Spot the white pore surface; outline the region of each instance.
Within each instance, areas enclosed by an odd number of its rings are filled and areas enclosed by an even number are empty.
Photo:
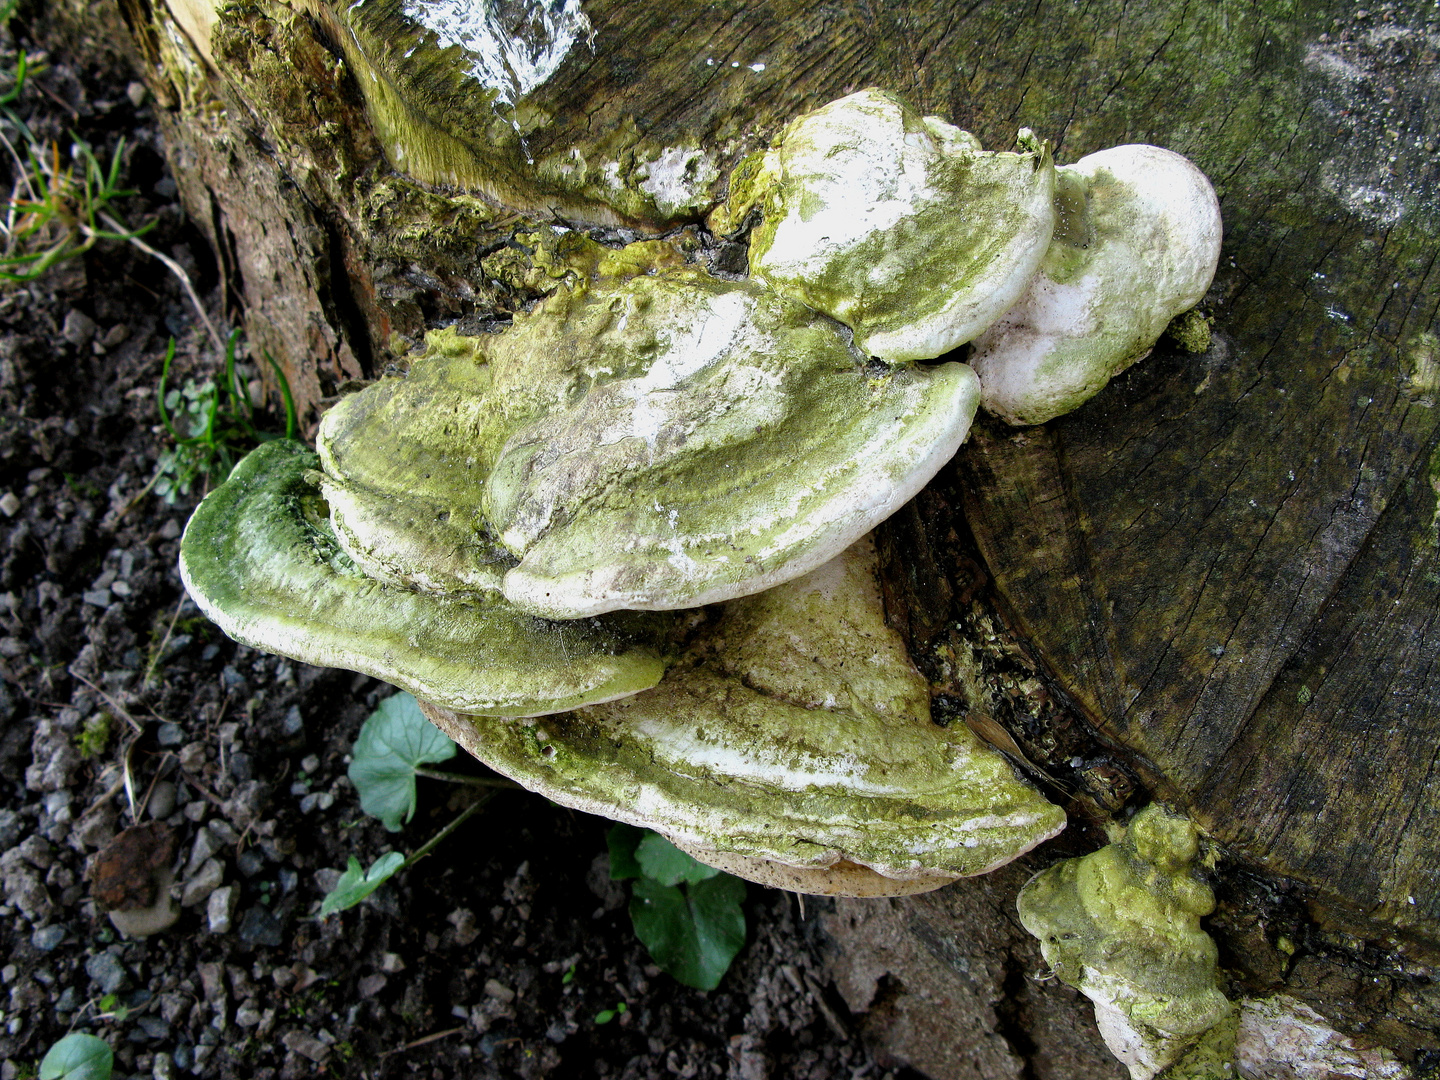
[[[1221,249],[1221,219],[1217,197],[1204,173],[1183,156],[1159,147],[1138,144],[1117,147],[1086,156],[1065,171],[1080,175],[1091,190],[1105,195],[1087,201],[1095,239],[1083,253],[1084,269],[1061,283],[1049,277],[1053,257],[1069,245],[1059,237],[1018,303],[978,338],[971,362],[982,382],[982,407],[1013,424],[1037,424],[1075,408],[1127,366],[1145,354],[1173,317],[1200,302],[1213,279]]]
[[[442,48],[460,44],[471,56],[470,74],[483,85],[499,91],[499,100],[512,104],[552,77],[579,38],[591,36],[592,26],[577,0],[405,0],[404,13],[434,32]]]

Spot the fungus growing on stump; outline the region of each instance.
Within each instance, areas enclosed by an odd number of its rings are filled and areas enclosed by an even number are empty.
[[[1061,830],[1065,818],[965,727],[932,722],[928,687],[883,616],[870,530],[920,490],[961,446],[984,391],[972,368],[945,354],[1007,316],[1056,252],[1054,170],[1048,151],[1027,134],[1020,154],[985,154],[974,138],[877,91],[862,91],[794,122],[774,150],[737,168],[727,221],[762,212],[750,240],[755,279],[711,276],[667,243],[649,241],[585,263],[500,335],[433,332],[405,376],[389,376],[340,402],[322,421],[316,454],[289,442],[262,446],[199,507],[182,541],[181,575],[203,610],[237,640],[307,662],[352,667],[413,691],[432,719],[476,756],[557,802],[659,830],[708,863],[797,891],[875,895],[920,891],[1000,865]],[[846,238],[812,265],[800,249],[813,226]],[[1170,295],[1137,321],[1158,336],[1176,302]],[[855,221],[848,186],[876,205]]]

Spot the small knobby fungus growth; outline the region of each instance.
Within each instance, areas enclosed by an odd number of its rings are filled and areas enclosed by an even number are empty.
[[[1141,147],[1058,174],[1047,148],[1023,132],[1020,153],[985,153],[973,137],[871,89],[800,118],[734,172],[730,202],[711,217],[717,230],[750,230],[751,279],[712,276],[664,240],[607,252],[586,239],[551,293],[496,336],[434,332],[405,377],[389,377],[341,401],[322,421],[315,455],[293,442],[262,446],[196,511],[182,545],[182,576],[203,609],[237,640],[306,661],[364,670],[413,691],[435,722],[486,763],[563,803],[657,830],[706,862],[791,889],[861,895],[918,891],[1002,864],[1063,828],[1063,814],[1017,777],[1007,761],[964,729],[931,722],[928,687],[884,619],[870,530],[919,491],[959,448],[988,387],[952,350],[998,327],[1043,324],[1052,292],[1072,315],[1030,381],[1039,400],[1080,403],[1050,372],[1079,355],[1104,370],[1074,376],[1090,390],[1147,350],[1171,317],[1209,285],[1219,234],[1212,193],[1183,244],[1177,200],[1156,196],[1150,171],[1177,167],[1199,192],[1198,171],[1171,153]],[[1004,417],[1031,422],[1036,409],[994,406]]]
[[[1227,1076],[1235,1047],[1235,1010],[1219,988],[1218,948],[1198,922],[1215,908],[1214,894],[1193,870],[1200,846],[1196,829],[1187,819],[1171,815],[1155,803],[1135,816],[1121,839],[1090,855],[1063,861],[1035,876],[1020,893],[1017,903],[1023,926],[1041,942],[1042,953],[1056,976],[1094,1001],[1097,1024],[1110,1050],[1129,1067],[1133,1080],[1147,1080],[1184,1058],[1192,1062],[1195,1076]]]

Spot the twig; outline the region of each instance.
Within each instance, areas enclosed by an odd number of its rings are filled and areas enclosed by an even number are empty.
[[[144,685],[149,685],[160,665],[164,652],[188,595],[182,591],[174,612],[161,641],[154,651],[144,679]],[[154,485],[159,476],[158,471],[148,484],[126,506],[117,517],[121,517],[147,493]]]
[[[466,1024],[457,1027],[428,1035],[382,1053],[382,1058],[411,1050],[449,1036],[460,1033],[466,1030]]]
[[[71,669],[68,673],[84,683],[100,696],[124,719],[130,724],[136,735],[140,734],[143,730],[143,726],[122,706],[109,694],[104,690],[78,671]]]
[[[120,223],[110,215],[102,212],[98,215],[103,224],[114,233],[123,234],[125,239],[139,250],[159,260],[176,276],[192,302],[216,349],[223,354],[225,349],[225,342],[210,320],[188,274],[180,264],[172,258],[160,252],[131,233]]]

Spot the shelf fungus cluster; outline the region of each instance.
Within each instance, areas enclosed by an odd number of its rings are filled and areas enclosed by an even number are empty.
[[[409,369],[343,399],[322,419],[315,452],[286,441],[261,446],[198,509],[182,541],[182,576],[204,611],[239,641],[312,663],[355,668],[413,691],[436,722],[481,759],[562,803],[659,830],[707,862],[800,891],[877,895],[917,891],[998,866],[1061,830],[1064,817],[963,726],[932,723],[927,685],[884,620],[870,530],[917,493],[957,451],[988,392],[985,374],[947,354],[972,340],[994,371],[1031,366],[1032,398],[990,408],[1029,423],[1078,392],[1051,369],[1091,364],[1069,382],[1093,388],[1148,349],[1173,314],[1198,300],[1214,267],[1219,221],[1205,180],[1181,157],[1151,148],[1120,148],[1057,171],[1046,148],[1025,134],[1018,153],[985,153],[972,137],[877,91],[863,91],[794,121],[771,150],[739,166],[716,227],[751,228],[751,277],[713,276],[662,241],[588,252],[546,297],[497,335],[435,331]],[[1191,201],[1193,236],[1174,220]]]

